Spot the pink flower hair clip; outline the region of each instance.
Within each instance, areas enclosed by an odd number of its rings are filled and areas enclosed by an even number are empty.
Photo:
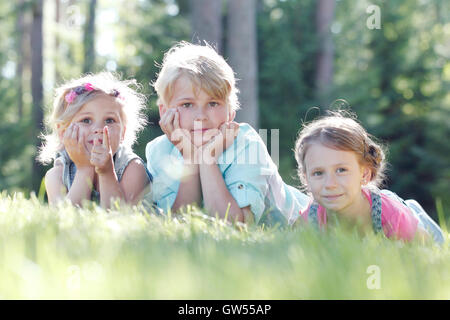
[[[71,90],[70,91],[69,93],[65,95],[65,101],[69,104],[70,104],[74,101],[77,96],[83,94],[83,93],[95,90],[91,83],[85,83],[84,85],[80,86],[77,87]]]
[[[117,89],[113,89],[111,93],[112,96],[117,98],[123,101],[124,99],[124,98]]]

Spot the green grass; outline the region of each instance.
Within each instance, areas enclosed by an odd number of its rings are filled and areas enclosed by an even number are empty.
[[[450,263],[449,234],[443,247],[418,243],[406,244],[371,235],[361,239],[355,234],[337,230],[323,234],[307,228],[292,231],[257,227],[234,226],[202,214],[199,210],[191,209],[185,214],[169,218],[147,213],[143,207],[122,207],[108,212],[94,206],[89,209],[79,209],[66,204],[56,207],[43,204],[34,197],[27,199],[21,194],[9,195],[3,192],[0,196],[0,299],[399,299],[450,299]],[[380,289],[369,289],[367,283],[374,274],[366,272],[371,265],[378,265],[380,273]]]

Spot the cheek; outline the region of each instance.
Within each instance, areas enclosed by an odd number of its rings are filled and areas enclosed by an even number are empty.
[[[355,176],[353,180],[352,178],[352,184],[356,194],[358,192],[360,191],[362,186],[361,183],[362,178],[361,178],[358,176],[356,176],[356,178]]]
[[[346,188],[348,192],[352,194],[356,194],[360,189],[361,185],[360,184],[360,179],[356,176],[345,176],[340,179],[340,184]]]
[[[319,194],[321,189],[322,189],[320,184],[316,183],[313,183],[311,187],[311,192],[314,194]]]
[[[193,119],[190,111],[188,110],[180,109],[179,114],[179,122],[180,128],[185,129],[189,129],[193,124]]]
[[[308,188],[313,195],[315,195],[319,193],[321,189],[321,183],[318,181],[312,180],[307,178],[307,182]]]
[[[120,142],[121,137],[123,133],[123,129],[122,129],[119,127],[112,127],[114,128],[110,128],[109,132],[111,143],[114,142]]]
[[[85,126],[80,126],[79,129],[79,134],[84,134],[84,138],[86,139],[89,135],[90,134],[90,130]]]
[[[110,132],[110,144],[113,154],[117,151],[121,142],[121,136],[119,130],[118,130],[114,132]]]
[[[225,108],[221,108],[223,109],[218,109],[213,111],[213,113],[212,118],[213,118],[215,123],[219,126],[216,127],[218,127],[223,123],[227,121],[228,117],[229,114],[227,109]]]

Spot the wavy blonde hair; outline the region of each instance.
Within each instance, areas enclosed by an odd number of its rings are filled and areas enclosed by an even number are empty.
[[[204,90],[207,94],[216,99],[224,100],[230,108],[234,111],[239,109],[238,92],[234,72],[222,56],[217,53],[213,48],[206,43],[205,45],[195,45],[191,43],[183,41],[176,44],[169,51],[165,53],[162,65],[156,81],[151,84],[155,89],[158,96],[157,104],[167,105],[173,94],[174,86],[177,79],[183,75],[187,76],[194,85],[199,89]]]
[[[53,106],[50,114],[46,119],[46,132],[40,136],[44,141],[37,158],[42,164],[50,164],[54,159],[57,152],[63,150],[64,147],[59,137],[58,132],[68,126],[74,117],[86,103],[101,95],[108,95],[117,98],[116,101],[122,105],[121,115],[126,129],[122,145],[131,148],[137,138],[137,133],[142,130],[147,122],[143,112],[146,103],[146,99],[144,95],[138,92],[141,87],[135,79],[129,80],[120,80],[120,76],[107,72],[95,74],[88,74],[76,79],[72,79],[55,90],[55,94]],[[66,95],[72,90],[85,85],[86,83],[90,83],[94,89],[93,91],[84,91],[83,93],[76,95],[75,99],[69,104],[65,99]]]
[[[368,167],[371,172],[369,186],[376,187],[380,186],[385,178],[385,170],[386,166],[385,153],[382,146],[356,121],[356,117],[347,112],[341,111],[330,111],[328,115],[311,122],[303,125],[295,144],[295,157],[298,165],[297,172],[303,186],[307,186],[306,177],[305,164],[304,160],[309,147],[315,143],[320,143],[324,146],[338,150],[351,151],[356,154],[360,164]]]

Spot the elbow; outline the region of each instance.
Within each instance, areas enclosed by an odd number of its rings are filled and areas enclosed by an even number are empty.
[[[233,214],[229,215],[231,214],[227,215],[231,218],[230,220],[234,221],[232,222],[250,223],[254,222],[253,214],[252,213],[249,209],[237,207]]]
[[[237,222],[245,223],[246,222],[245,220],[245,216],[241,209],[239,207],[239,211],[234,215],[234,219],[233,220]]]

